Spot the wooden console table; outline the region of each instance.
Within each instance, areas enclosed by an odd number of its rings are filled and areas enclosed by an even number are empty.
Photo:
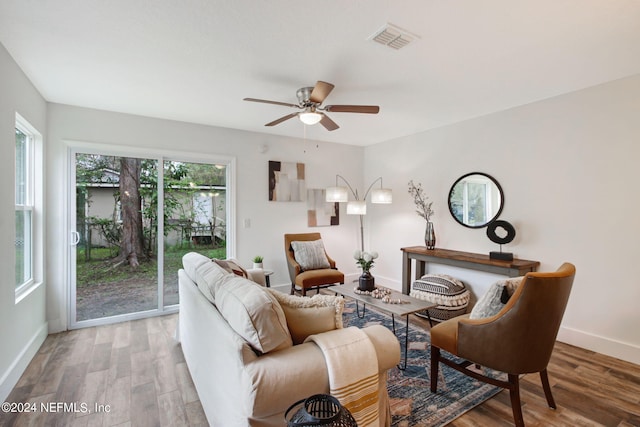
[[[409,294],[411,283],[412,260],[416,260],[416,268],[415,279],[419,278],[425,274],[425,266],[427,262],[431,262],[439,264],[448,265],[503,275],[511,277],[522,276],[528,272],[535,271],[540,263],[536,261],[517,259],[509,261],[490,259],[488,254],[478,254],[437,248],[429,251],[425,246],[402,247],[403,255],[402,278],[402,293]]]

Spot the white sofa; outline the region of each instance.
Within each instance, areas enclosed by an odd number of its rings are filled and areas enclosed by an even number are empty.
[[[226,271],[204,256],[190,252],[183,259],[184,268],[179,271],[180,312],[177,335],[201,403],[210,425],[218,427],[251,426],[284,426],[284,412],[295,402],[315,394],[329,392],[329,379],[323,353],[313,342],[293,343],[301,340],[299,324],[292,340],[287,322],[295,322],[293,315],[283,316],[284,311],[273,295],[273,291]],[[386,388],[387,370],[394,368],[400,359],[399,343],[393,333],[380,325],[362,328],[369,337],[377,353],[379,376],[380,426],[390,425],[389,402]],[[342,302],[336,297],[323,296],[340,302],[335,327],[333,320],[328,328],[320,320],[315,329],[311,324],[311,333],[318,333],[318,328],[333,329],[341,327]],[[298,320],[312,313],[318,313],[317,318],[326,317],[327,310],[338,310],[333,307],[311,307],[310,312],[304,312]],[[259,324],[257,331],[251,328]]]

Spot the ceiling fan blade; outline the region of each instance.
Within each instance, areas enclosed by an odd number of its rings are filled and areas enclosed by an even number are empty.
[[[291,107],[296,108],[301,108],[299,105],[295,104],[267,100],[252,98],[245,98],[242,100],[246,101],[263,103],[279,105]]]
[[[354,105],[329,105],[324,107],[324,111],[337,112],[360,113],[375,114],[379,113],[380,107],[378,106]]]
[[[314,103],[321,104],[333,89],[335,85],[322,81],[317,81],[317,82],[312,91],[310,95],[309,100]]]
[[[298,115],[297,111],[296,113],[292,113],[275,120],[269,123],[265,124],[265,126],[274,126],[280,123],[290,119],[297,116]]]
[[[338,129],[339,127],[335,122],[326,115],[322,113],[322,120],[321,118],[320,124],[324,126],[328,131],[332,131]]]

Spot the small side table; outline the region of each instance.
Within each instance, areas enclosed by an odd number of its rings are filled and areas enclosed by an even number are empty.
[[[271,270],[263,270],[264,276],[265,274],[265,279],[266,287],[270,288],[270,276],[275,272]]]

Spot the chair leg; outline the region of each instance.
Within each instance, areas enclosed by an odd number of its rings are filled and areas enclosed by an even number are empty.
[[[553,397],[548,378],[548,374],[546,368],[544,370],[540,371],[540,376],[545,395],[549,407],[553,409],[556,409],[556,405]]]
[[[290,293],[290,295],[294,295],[295,293],[295,285],[296,284],[292,283]]]
[[[516,427],[524,427],[524,423],[521,405],[519,389],[519,378],[517,374],[508,374],[508,378],[510,393],[511,402],[514,419]]]
[[[440,348],[431,345],[431,370],[430,389],[432,393],[436,393],[437,389],[438,373],[440,360]]]
[[[302,291],[301,289],[302,295],[303,297],[306,296],[306,288],[304,287],[302,287]]]

